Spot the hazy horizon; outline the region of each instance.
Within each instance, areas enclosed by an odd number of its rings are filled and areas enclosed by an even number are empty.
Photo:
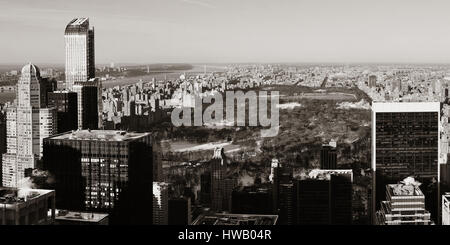
[[[210,64],[250,63],[345,64],[450,64],[450,16],[447,12],[450,7],[450,2],[443,0],[422,1],[418,0],[377,1],[361,0],[287,0],[283,1],[255,0],[149,0],[112,1],[100,0],[94,2],[85,0],[68,2],[47,0],[37,1],[22,1],[0,0],[0,34],[0,64],[25,64],[29,62],[47,64],[64,64],[64,28],[73,17],[89,17],[91,25],[95,28],[96,64],[122,63],[143,64],[167,63]]]

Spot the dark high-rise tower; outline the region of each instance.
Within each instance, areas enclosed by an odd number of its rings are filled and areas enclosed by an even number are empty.
[[[272,193],[272,200],[273,213],[279,215],[279,219],[278,224],[286,225],[290,225],[295,224],[295,193],[293,181],[293,170],[289,167],[284,166],[276,159],[272,159],[271,168],[271,173],[269,177],[269,181],[273,182]]]
[[[332,169],[337,169],[337,155],[336,146],[333,146],[328,144],[324,144],[321,149],[320,156],[320,163],[321,169],[327,169],[325,170]]]
[[[151,216],[148,206],[150,202],[152,181],[152,173],[153,151],[150,133],[132,133],[121,131],[97,130],[80,130],[50,137],[44,140],[44,153],[43,162],[44,168],[55,176],[55,189],[58,194],[56,201],[58,208],[74,210],[90,210],[111,213],[111,223],[132,224],[148,224]]]
[[[48,103],[50,107],[55,107],[57,112],[57,127],[58,133],[62,133],[78,129],[77,112],[77,95],[75,92],[63,91],[56,91],[54,92],[48,93]]]
[[[416,103],[373,103],[372,108],[372,168],[374,172],[374,187],[372,204],[373,208],[372,212],[379,210],[381,201],[385,200],[385,193],[387,184],[395,184],[410,176],[414,177],[423,184],[420,187],[426,198],[426,209],[430,211],[433,220],[437,221],[439,202],[438,184],[440,179],[438,166],[440,150],[439,122],[440,118],[440,104],[437,102],[420,102]]]
[[[353,177],[352,170],[314,170],[309,174],[309,178],[297,180],[295,182],[296,198],[296,211],[297,223],[303,225],[317,224],[348,225],[352,223],[352,181]]]
[[[188,197],[179,197],[181,198],[177,198],[169,199],[168,204],[168,224],[171,225],[190,225],[192,222],[191,200],[189,197]]]
[[[238,187],[233,190],[232,197],[232,213],[251,214],[273,214],[272,199],[272,190],[269,186],[257,185],[253,185],[255,186]]]
[[[217,211],[221,211],[225,210],[229,211],[231,207],[231,197],[233,188],[236,186],[236,180],[227,176],[227,162],[225,157],[223,148],[215,148],[213,159],[210,161],[211,177],[211,209]]]
[[[98,101],[98,98],[101,98],[101,87],[100,82],[96,79],[91,79],[90,81],[82,82],[76,82],[73,86],[73,91],[77,93],[77,97],[78,121],[78,128],[83,129],[99,129],[99,119],[101,119],[101,115],[99,111],[99,106],[102,103]]]

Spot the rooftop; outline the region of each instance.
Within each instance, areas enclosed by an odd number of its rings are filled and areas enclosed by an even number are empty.
[[[91,222],[95,223],[99,222],[108,217],[108,214],[102,213],[79,212],[76,212],[64,210],[57,210],[55,218],[57,220],[67,220],[74,221]]]
[[[388,184],[389,192],[390,192],[392,196],[423,196],[423,194],[419,187],[418,186],[401,184],[390,184],[389,186]]]
[[[21,73],[22,75],[29,74],[31,76],[41,77],[40,76],[40,69],[35,65],[31,63],[26,64],[28,65],[23,66],[22,71],[21,69]]]
[[[51,190],[38,189],[18,188],[4,187],[0,187],[0,203],[5,204],[13,204],[24,203],[28,201],[50,193],[55,191]]]
[[[353,173],[352,169],[338,169],[328,170],[318,169],[314,169],[309,172],[309,173],[301,175],[299,179],[313,179],[326,180],[330,180],[331,176],[333,175],[342,176],[346,176],[350,177],[350,180],[353,181]]]
[[[81,18],[76,18],[72,20],[69,24],[70,25],[75,26],[80,25],[84,23],[90,19],[83,17]]]
[[[71,21],[70,21],[66,27],[65,32],[66,36],[68,34],[86,34],[89,29],[89,18],[76,18]]]
[[[372,105],[372,111],[377,113],[380,112],[439,112],[440,110],[440,103],[438,102],[373,102]]]
[[[278,215],[269,215],[247,214],[229,214],[216,213],[210,214],[202,215],[193,222],[192,225],[275,225],[278,219]]]
[[[137,139],[143,137],[150,135],[150,133],[140,133],[123,131],[113,130],[74,130],[74,131],[61,134],[48,138],[51,139],[56,139],[79,140],[102,141],[125,141]]]

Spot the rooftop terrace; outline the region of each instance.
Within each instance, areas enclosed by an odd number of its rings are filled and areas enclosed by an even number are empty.
[[[148,135],[151,133],[139,133],[122,131],[112,130],[77,130],[71,132],[65,133],[51,137],[49,139],[58,139],[79,140],[83,140],[112,141],[124,141],[137,139]]]

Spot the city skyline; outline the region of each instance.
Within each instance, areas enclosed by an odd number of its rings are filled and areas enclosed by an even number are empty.
[[[450,29],[445,24],[450,21],[450,17],[445,12],[450,3],[440,0],[435,0],[432,4],[416,1],[377,1],[376,5],[368,1],[287,1],[282,4],[272,1],[226,1],[196,0],[144,1],[134,0],[125,5],[117,1],[98,1],[96,5],[83,1],[63,3],[50,1],[31,2],[27,1],[18,2],[0,1],[3,11],[0,15],[0,28],[4,34],[0,42],[0,51],[7,60],[0,58],[0,64],[15,63],[64,63],[64,41],[61,36],[65,29],[58,23],[66,23],[74,17],[90,17],[92,26],[97,28],[96,36],[98,63],[177,63],[181,62],[194,63],[298,62],[363,63],[450,63]],[[31,37],[35,45],[25,45]]]
[[[445,10],[450,5],[440,0],[432,0],[436,5],[402,0],[392,3],[382,0],[376,5],[366,0],[343,0],[338,3],[328,0],[245,1],[229,0],[131,0],[125,4],[115,0],[91,2],[24,1],[19,3],[0,0],[0,28],[5,34],[0,43],[0,107],[0,225],[48,224],[146,225],[439,225],[448,223],[448,199],[450,192],[450,37],[445,34],[447,17]],[[11,63],[29,63],[18,69],[1,63],[4,56]],[[65,67],[38,67],[53,60]],[[148,206],[152,195],[152,215]],[[181,237],[190,236],[187,228]]]

